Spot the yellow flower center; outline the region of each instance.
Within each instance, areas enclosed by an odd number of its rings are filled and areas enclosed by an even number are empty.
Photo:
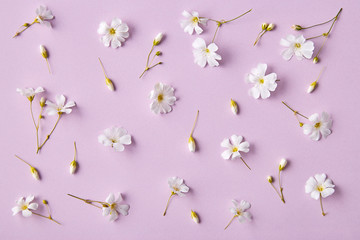
[[[116,30],[113,28],[112,27],[109,31],[110,34],[113,35],[116,33]]]
[[[318,185],[320,186],[317,186],[317,190],[320,192],[321,192],[325,189],[324,188],[322,185]]]
[[[301,44],[300,43],[296,43],[294,46],[296,47],[294,48],[300,48],[301,46]]]
[[[264,84],[264,79],[260,78],[262,79],[259,79],[259,83],[262,84]]]
[[[238,214],[236,215],[241,215],[241,211],[238,209],[236,213]]]
[[[163,101],[164,97],[163,94],[159,94],[157,98],[159,102]]]
[[[210,51],[207,47],[205,50],[206,53],[209,53]]]
[[[20,208],[23,210],[27,210],[28,208],[28,206],[26,205],[24,205]]]
[[[314,126],[316,128],[320,128],[321,124],[321,122],[317,122]]]
[[[238,148],[235,147],[231,150],[234,152],[238,152]]]
[[[193,23],[198,23],[199,19],[198,17],[193,17],[192,20]]]
[[[111,209],[116,209],[116,203],[112,203],[110,206]]]
[[[173,187],[174,191],[178,191],[181,190],[177,187]]]

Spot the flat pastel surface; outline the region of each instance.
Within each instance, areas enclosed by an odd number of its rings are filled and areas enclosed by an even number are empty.
[[[358,239],[360,234],[358,175],[360,169],[358,136],[360,131],[358,102],[360,85],[357,75],[359,50],[358,41],[360,34],[358,30],[359,1],[349,0],[258,1],[244,0],[213,1],[123,0],[83,1],[43,1],[3,0],[1,8],[0,71],[2,75],[1,127],[0,235],[2,239],[197,239]],[[72,114],[63,117],[50,140],[39,155],[35,154],[35,131],[30,117],[28,100],[16,93],[15,88],[43,86],[46,90],[45,96],[52,101],[59,92],[78,103]],[[215,41],[223,59],[217,68],[201,68],[193,63],[192,43],[198,36],[185,34],[179,24],[182,10],[198,10],[202,16],[218,19],[230,19],[252,8],[252,12],[238,20],[222,26]],[[288,34],[298,34],[289,27],[294,24],[309,25],[327,20],[336,15],[341,6],[344,10],[320,56],[321,60],[317,66],[310,61],[292,59],[289,63],[281,58],[280,39]],[[329,112],[334,120],[332,135],[316,143],[304,135],[292,113],[281,104],[282,99],[305,115],[323,111]],[[259,63],[267,63],[270,72],[276,72],[280,81],[276,90],[267,100],[256,100],[248,96],[249,84],[245,83],[243,76]],[[68,193],[104,201],[110,192],[122,192],[126,203],[130,204],[130,214],[111,223],[101,215],[102,211],[65,195]],[[11,211],[17,197],[35,194],[39,203],[44,198],[49,201],[54,219],[62,222],[61,226],[36,216],[25,218],[19,215],[13,217]],[[100,42],[97,28],[101,21],[110,22],[113,17],[118,17],[128,24],[131,36],[120,49],[105,48]],[[317,173],[327,173],[336,186],[336,193],[323,201],[327,217],[321,215],[319,201],[313,200],[304,191],[305,180]],[[162,82],[173,86],[178,100],[171,113],[164,115],[155,115],[150,110],[149,94],[156,82]],[[221,158],[222,148],[219,142],[233,134],[242,135],[251,144],[250,152],[243,156],[252,169],[248,170],[240,160],[228,161]],[[133,137],[133,144],[120,153],[98,143],[97,138],[102,130],[114,125],[126,128]],[[41,4],[48,6],[55,16],[52,30],[36,24],[15,39],[11,38],[21,24],[34,18],[36,8]],[[229,210],[233,199],[250,201],[254,221],[241,224],[236,220],[225,232],[224,228],[232,216]],[[139,79],[154,37],[160,31],[167,35],[158,47],[164,54],[159,58],[165,63],[153,69]],[[184,198],[172,198],[166,218],[162,215],[170,190],[167,185],[167,178],[173,176],[183,177],[191,190]],[[286,204],[284,205],[266,180],[268,174],[276,176],[279,159],[285,157],[290,161],[282,176]],[[187,142],[197,109],[201,111],[194,134],[199,149],[195,154],[188,151]],[[263,21],[276,23],[276,29],[264,35],[257,47],[252,46]],[[79,172],[75,175],[69,175],[69,165],[73,158],[73,140],[78,144]],[[36,182],[32,177],[27,166],[15,158],[16,153],[39,169],[43,180]],[[109,77],[114,81],[117,91],[111,92],[107,89],[97,57],[101,57]],[[53,74],[49,76],[45,61],[39,53],[39,44],[44,44],[49,50]],[[47,117],[40,130],[41,139],[45,138],[57,117]],[[310,95],[305,91],[325,65],[325,70],[314,93]],[[209,43],[217,25],[210,21],[202,36]],[[308,37],[327,31],[328,25],[303,32]],[[230,97],[238,102],[240,111],[236,117],[230,111]],[[200,215],[201,224],[197,225],[190,218],[191,208]],[[315,39],[316,52],[322,43],[322,39]],[[43,207],[38,211],[47,214]],[[36,105],[33,110],[38,113],[39,109]]]

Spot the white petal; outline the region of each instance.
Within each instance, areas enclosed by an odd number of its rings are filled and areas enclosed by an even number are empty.
[[[64,106],[66,99],[64,95],[56,95],[55,98],[57,106]]]
[[[233,153],[231,149],[227,149],[229,150],[225,150],[221,155],[223,159],[229,159],[232,154]]]
[[[248,202],[244,200],[241,200],[240,204],[240,208],[243,212],[244,211],[250,208],[251,206],[252,205]]]
[[[106,202],[110,204],[111,204],[115,202],[115,197],[113,193],[110,193],[106,199]]]
[[[206,48],[206,44],[204,39],[200,38],[197,38],[193,43],[193,45],[192,43],[193,48],[198,49],[204,49]]]
[[[34,195],[29,195],[28,197],[27,195],[25,202],[28,203],[29,203],[34,200]]]
[[[109,215],[110,213],[110,207],[103,207],[102,210],[102,215],[105,216]]]
[[[250,151],[249,150],[250,144],[247,142],[245,141],[238,146],[239,151],[246,152],[246,153]]]
[[[320,192],[316,190],[315,190],[311,192],[311,197],[316,200],[318,200],[320,196]]]
[[[109,27],[106,22],[101,22],[99,25],[98,31],[97,29],[98,34],[104,35],[108,33],[109,31]]]
[[[328,178],[328,180],[327,178],[323,185],[327,188],[329,187],[333,187],[331,188],[335,187],[335,186],[332,181],[332,180]]]
[[[121,151],[119,152],[124,151],[125,147],[123,146],[124,145],[119,142],[113,144],[113,148],[117,151]]]
[[[258,99],[260,96],[260,91],[258,87],[255,86],[253,87],[249,90],[249,95],[253,97],[254,99]]]
[[[287,60],[287,61],[291,59],[294,54],[294,52],[292,48],[288,48],[288,49],[283,50],[281,54],[283,58],[283,59]]]
[[[230,144],[230,139],[225,138],[221,143],[221,145],[222,147],[231,148],[232,146],[231,142]]]
[[[335,192],[335,189],[333,188],[326,188],[321,192],[321,196],[324,198],[325,198],[331,195]]]
[[[12,208],[13,216],[20,212],[21,210],[22,209],[18,206],[16,206]]]
[[[233,145],[238,146],[239,146],[243,139],[243,138],[242,136],[232,135],[231,137],[231,141]]]
[[[131,135],[125,135],[121,137],[120,136],[119,142],[122,144],[128,145],[131,144]]]
[[[36,203],[31,203],[30,205],[29,203],[28,209],[35,210],[37,210],[38,206],[38,204]]]
[[[303,128],[303,131],[305,135],[310,135],[308,134],[312,133],[313,129],[314,129],[312,125],[308,124],[304,124],[302,128]]]
[[[128,205],[118,205],[118,210],[123,216],[127,216],[128,214],[128,213],[130,206]]]
[[[314,177],[310,177],[307,181],[305,187],[305,192],[308,193],[312,192],[316,187],[317,185],[317,183]]]
[[[323,184],[324,183],[326,178],[326,174],[322,173],[324,174],[317,174],[316,173],[315,178],[318,184]]]
[[[23,210],[22,213],[23,216],[26,217],[30,217],[32,214],[33,213],[29,210]]]

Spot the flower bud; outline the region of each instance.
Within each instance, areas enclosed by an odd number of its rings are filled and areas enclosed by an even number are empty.
[[[262,27],[261,25],[262,30],[266,30],[269,25],[267,24],[269,23],[262,23]]]
[[[233,100],[231,98],[231,104],[230,102],[231,108],[231,109],[234,115],[236,115],[238,112],[238,107],[237,103]]]
[[[159,56],[163,53],[161,51],[157,51],[155,54],[157,56]]]
[[[300,25],[292,25],[292,27],[290,27],[294,30],[299,31],[303,29]]]
[[[200,221],[198,216],[197,213],[192,210],[191,211],[191,218],[192,218],[194,222],[198,224]]]
[[[23,26],[25,27],[29,27],[31,25],[28,23],[24,23]]]
[[[287,164],[287,160],[284,158],[283,157],[280,161],[279,166],[279,170],[282,171],[285,167]]]
[[[307,93],[309,93],[313,92],[315,88],[317,85],[317,81],[313,81],[315,82],[311,83],[307,90]]]
[[[113,83],[109,78],[105,78],[105,82],[109,90],[114,91],[114,87]]]
[[[39,102],[41,107],[44,107],[45,105],[46,99],[43,97],[41,97],[40,102]]]
[[[299,121],[299,126],[302,127],[303,127],[304,123],[300,122]]]
[[[266,29],[268,31],[270,31],[274,29],[275,28],[275,24],[271,23],[270,23]]]
[[[48,201],[47,200],[43,200],[42,203],[46,205],[48,204]]]
[[[196,144],[194,138],[191,136],[190,135],[188,142],[188,147],[190,152],[195,152],[196,148]]]
[[[46,59],[48,58],[48,53],[46,49],[43,45],[40,45],[40,52],[42,56]]]
[[[155,38],[153,42],[153,44],[154,46],[159,45],[163,37],[163,33],[158,33]]]
[[[318,57],[314,57],[313,60],[314,65],[315,64],[319,62],[319,58]]]
[[[31,173],[34,178],[34,179],[39,180],[40,180],[39,174],[37,170],[33,167],[30,167]]]
[[[271,176],[267,176],[267,179],[269,183],[272,183],[273,181],[273,177]]]
[[[77,169],[77,165],[78,165],[76,161],[74,159],[70,164],[70,174],[74,174],[75,173]]]

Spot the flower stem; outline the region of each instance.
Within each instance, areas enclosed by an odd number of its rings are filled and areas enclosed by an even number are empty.
[[[38,119],[38,121],[36,125],[36,131],[37,145],[37,149],[39,146],[39,133],[38,135],[39,131],[40,121],[42,117],[43,108],[45,107],[41,106],[40,113]]]
[[[33,123],[36,129],[36,125],[34,117],[32,108],[32,104],[33,100],[31,100],[30,103],[30,110]]]
[[[96,205],[92,203],[94,202],[98,202],[96,201],[91,200],[87,199],[84,199],[71,194],[67,194],[67,195],[77,199],[83,201],[88,204],[96,207],[101,209],[102,208]]]
[[[15,157],[22,161],[26,164],[32,168],[34,167],[26,161],[19,157],[20,156],[15,155]]]
[[[51,216],[47,217],[43,215],[33,212],[32,213],[36,215],[50,220],[60,225],[61,225],[58,221],[54,220]]]
[[[308,119],[309,118],[303,115],[297,111],[296,111],[293,109],[283,101],[281,102],[290,109],[295,115],[299,115],[303,117],[304,118]]]
[[[230,20],[224,21],[223,22],[223,23],[227,23],[235,20],[239,18],[252,11],[252,9],[251,9],[246,12],[242,14],[237,17]]]
[[[226,226],[224,229],[225,230],[229,227],[232,222],[238,215],[234,215],[232,219],[230,221]]]
[[[240,158],[247,167],[250,171],[251,169],[242,157],[240,157]]]
[[[165,210],[163,214],[163,216],[165,216],[169,205],[170,200],[173,195],[175,195],[174,191],[173,193],[172,191],[171,194],[167,202]]]
[[[162,64],[162,62],[159,62],[157,63],[152,66],[148,67],[147,71],[148,70],[149,70],[160,64]]]
[[[196,125],[199,113],[199,110],[197,110],[197,112],[195,120],[191,131],[190,135],[191,137],[193,133]]]
[[[280,197],[284,204],[285,202],[283,193],[283,189],[281,185],[281,171],[280,169],[278,174],[279,182],[278,180],[279,184],[279,187],[281,196]]]
[[[140,78],[144,75],[146,71],[147,71],[153,67],[154,67],[159,64],[161,63],[158,63],[154,65],[151,67],[149,67],[149,62],[151,53],[153,52],[154,48],[155,45],[153,44],[151,49],[147,57],[147,60],[145,69],[139,77]]]
[[[274,189],[282,201],[282,199],[281,194],[279,192],[272,183],[270,183],[271,185]]]
[[[222,24],[223,23],[218,21],[217,23],[217,27],[212,40],[212,42],[213,44],[217,33],[219,29]]]
[[[320,203],[322,214],[324,217],[326,215],[323,209],[322,198],[321,193],[320,195]]]
[[[333,21],[333,25],[334,23],[335,22],[342,11],[342,7],[337,14],[336,16],[329,20],[325,22],[317,24],[307,27],[302,27],[302,29],[307,29],[322,25],[326,24],[332,21]],[[331,28],[330,29],[331,31]]]
[[[267,29],[265,29],[261,31],[258,35],[256,39],[256,41],[255,41],[253,46],[255,46],[263,35],[265,34],[266,30]]]
[[[24,29],[20,30],[22,31],[17,31],[13,37],[14,38],[19,35],[35,23],[37,23],[37,22],[36,18],[31,24],[27,23],[26,22],[23,26],[22,24],[22,28],[24,25]]]
[[[50,74],[51,74],[51,70],[50,65],[48,59],[49,58],[45,58],[47,65],[49,73]]]
[[[52,134],[54,131],[56,127],[57,126],[60,119],[62,115],[62,113],[58,113],[58,118],[54,126],[51,131],[46,137],[46,138],[43,143],[39,146],[36,153],[38,153],[49,139]]]
[[[99,56],[98,59],[102,68],[105,78],[107,78],[107,75],[106,75],[104,67],[102,62]]]
[[[328,37],[325,37],[324,41],[320,48],[315,57],[319,57],[318,56],[320,53],[322,49],[327,41]]]

